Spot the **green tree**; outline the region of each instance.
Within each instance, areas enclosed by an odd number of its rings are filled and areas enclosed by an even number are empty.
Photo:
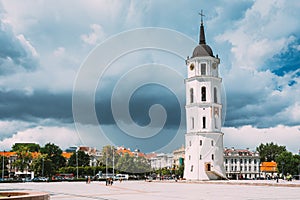
[[[40,156],[34,159],[33,160],[30,166],[31,170],[34,171],[35,175],[40,176],[45,176],[49,175],[49,172],[51,172],[52,165],[52,161],[48,158],[46,154],[41,154]]]
[[[283,152],[286,152],[286,147],[284,146],[280,146],[271,142],[272,143],[260,144],[256,149],[259,153],[260,154],[260,158],[261,162],[268,162],[275,161],[277,156]]]
[[[69,160],[68,164],[69,166],[73,166],[76,167],[77,165],[77,157],[78,159],[78,166],[88,166],[90,161],[90,157],[86,153],[82,151],[78,151],[76,154],[76,152],[72,154]]]
[[[151,167],[150,164],[146,158],[142,157],[137,157],[131,156],[127,153],[126,153],[120,157],[116,165],[116,169],[123,172],[130,173],[142,173],[149,172],[151,171]]]
[[[116,164],[117,163],[119,158],[120,158],[120,156],[117,152],[117,151],[114,146],[107,145],[102,148],[102,156],[99,160],[100,165],[106,165],[107,162],[108,167],[112,167],[113,165],[113,161]]]
[[[46,167],[45,170],[45,174],[50,177],[55,173],[57,172],[59,168],[63,167],[66,165],[66,161],[64,157],[62,155],[62,150],[56,145],[51,143],[47,143],[45,146],[40,149],[40,152],[47,155],[45,159],[46,159],[46,162],[44,163]]]
[[[120,171],[130,173],[134,173],[135,171],[134,161],[132,156],[131,156],[127,153],[125,153],[125,154],[121,156],[118,160],[117,165],[116,163],[116,168]]]
[[[40,150],[40,146],[39,144],[31,143],[15,143],[12,147],[12,151],[15,152],[19,151],[25,148],[27,148],[28,152],[39,152]]]
[[[17,168],[17,170],[22,171],[26,170],[24,169],[29,169],[30,163],[30,162],[32,158],[31,151],[30,153],[28,147],[24,146],[23,146],[21,147],[16,151],[17,157],[17,158],[13,164],[13,166]]]
[[[294,175],[298,174],[298,167],[300,164],[300,156],[298,155],[294,155],[290,152],[284,151],[286,152],[283,152],[279,155],[277,156],[276,161],[278,165],[277,164],[278,170],[279,172],[284,174],[285,175],[288,173]]]

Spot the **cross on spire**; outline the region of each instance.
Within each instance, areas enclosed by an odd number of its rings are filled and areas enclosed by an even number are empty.
[[[201,17],[201,24],[203,24],[203,17],[206,15],[203,14],[203,10],[201,8],[201,12],[199,14]]]

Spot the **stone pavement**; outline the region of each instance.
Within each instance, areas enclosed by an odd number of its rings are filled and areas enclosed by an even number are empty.
[[[95,199],[104,200],[145,200],[162,199],[166,200],[177,199],[200,200],[215,199],[219,200],[246,199],[250,200],[255,199],[271,200],[278,199],[296,200],[300,199],[300,181],[287,182],[280,180],[279,184],[275,180],[268,181],[260,180],[254,181],[216,181],[194,182],[182,182],[166,181],[162,182],[158,181],[151,182],[139,181],[124,181],[120,183],[116,181],[112,186],[105,186],[105,182],[92,182],[91,184],[87,184],[84,182],[67,182],[45,183],[0,183],[0,191],[8,190],[45,192],[50,194],[50,200],[91,200]]]

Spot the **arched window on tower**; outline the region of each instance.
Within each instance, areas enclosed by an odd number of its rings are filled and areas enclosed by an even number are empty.
[[[203,117],[202,119],[203,129],[207,128],[206,127],[206,117]]]
[[[191,88],[190,91],[190,103],[193,103],[194,101],[194,93],[193,95],[194,91],[193,93],[193,88]]]
[[[206,101],[206,88],[204,85],[201,89],[201,99],[202,101]]]
[[[217,92],[217,88],[215,86],[214,88],[214,103],[218,103]]]
[[[201,75],[206,75],[206,64],[205,63],[201,63]]]

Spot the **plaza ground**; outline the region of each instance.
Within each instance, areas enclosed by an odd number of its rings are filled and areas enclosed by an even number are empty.
[[[50,200],[90,200],[94,199],[105,200],[146,200],[161,199],[165,200],[178,199],[202,200],[213,199],[250,199],[261,199],[265,200],[284,199],[296,200],[300,199],[300,181],[289,182],[281,180],[277,183],[273,180],[260,180],[254,181],[217,181],[195,182],[182,182],[167,181],[163,182],[157,181],[152,182],[138,181],[130,181],[116,182],[111,186],[106,186],[104,182],[94,182],[87,184],[84,182],[64,182],[42,183],[26,182],[28,183],[0,183],[0,191],[30,191],[45,192],[50,194]]]

